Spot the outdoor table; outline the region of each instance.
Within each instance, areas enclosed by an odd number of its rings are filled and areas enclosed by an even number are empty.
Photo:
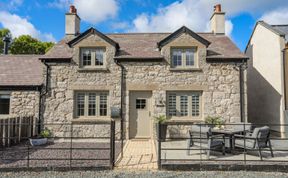
[[[229,138],[229,148],[228,152],[230,152],[231,153],[234,148],[235,144],[234,146],[234,135],[237,134],[241,133],[242,132],[238,130],[228,129],[217,129],[213,128],[212,130],[212,134],[223,134],[227,137]]]

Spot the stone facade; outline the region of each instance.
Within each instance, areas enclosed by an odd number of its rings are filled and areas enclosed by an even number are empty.
[[[157,107],[156,102],[160,99],[166,100],[166,91],[200,91],[202,94],[201,101],[202,99],[201,116],[197,122],[203,121],[206,116],[220,116],[228,122],[240,122],[240,105],[239,70],[237,70],[236,63],[230,62],[226,62],[210,63],[206,61],[206,47],[189,35],[183,34],[162,48],[161,52],[165,59],[163,62],[122,62],[125,68],[125,96],[123,112],[125,116],[124,121],[124,125],[126,136],[128,139],[129,119],[129,91],[135,91],[139,90],[146,91],[152,91],[152,104],[153,102],[152,116],[156,116],[162,114],[166,114],[166,107]],[[108,107],[115,107],[120,108],[121,95],[120,91],[121,85],[120,81],[121,75],[120,67],[116,65],[113,58],[115,54],[115,48],[99,37],[94,34],[81,41],[74,46],[74,56],[72,62],[68,64],[59,63],[51,66],[50,77],[51,75],[49,93],[46,97],[44,112],[44,122],[63,123],[68,123],[78,120],[74,115],[74,93],[78,91],[109,91]],[[197,46],[198,56],[198,68],[189,70],[172,70],[170,66],[170,48],[178,46],[184,47],[187,46]],[[96,70],[79,69],[79,52],[81,47],[96,47],[94,46],[106,47],[106,69]],[[59,127],[53,131],[59,134],[65,132],[65,127]],[[101,135],[102,129],[88,129],[88,132],[97,133]],[[109,117],[99,119],[109,121]],[[119,129],[119,121],[115,126]],[[193,120],[185,120],[184,122],[189,122]]]
[[[38,117],[39,111],[39,92],[37,91],[13,91],[11,92],[10,103],[10,111],[11,115],[22,116],[33,116]]]

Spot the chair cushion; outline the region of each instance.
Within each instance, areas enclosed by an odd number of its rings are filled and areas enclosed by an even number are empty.
[[[246,123],[240,122],[238,123],[233,123],[233,125],[231,126],[234,131],[244,132],[245,131],[250,131],[252,126],[251,123]]]
[[[224,141],[218,140],[212,140],[211,143],[210,148],[218,147],[222,146],[223,142]],[[205,143],[202,142],[200,145],[200,142],[195,142],[194,144],[199,147],[204,148],[208,148],[208,141],[207,139]]]
[[[245,148],[250,149],[253,149],[254,148],[255,140],[251,139],[245,139]],[[244,139],[236,139],[235,142],[235,147],[237,147],[244,148]]]

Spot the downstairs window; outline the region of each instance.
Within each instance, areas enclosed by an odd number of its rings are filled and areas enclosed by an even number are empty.
[[[107,116],[108,114],[108,92],[77,92],[75,98],[76,96],[75,100],[76,112],[75,110],[76,117],[96,117]]]
[[[201,92],[181,92],[175,91],[177,92],[167,92],[167,115],[173,118],[180,118],[178,119],[185,118],[191,118],[200,119],[201,115]]]

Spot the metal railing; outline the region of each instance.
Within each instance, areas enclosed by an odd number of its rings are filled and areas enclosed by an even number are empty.
[[[288,129],[288,125],[282,124],[255,124],[241,123],[222,124],[222,128],[213,127],[206,124],[190,123],[176,123],[169,122],[162,124],[158,124],[157,142],[158,166],[159,169],[194,169],[199,170],[214,169],[245,170],[252,169],[250,170],[270,168],[274,170],[276,169],[287,170],[288,166],[288,138],[283,135],[282,136],[276,131],[279,130]],[[257,132],[258,128],[262,128],[267,125],[269,129],[269,133],[263,131]],[[198,132],[201,134],[194,134]]]
[[[29,170],[52,170],[99,169],[113,169],[114,167],[116,154],[118,155],[120,151],[120,144],[115,143],[115,121],[114,120],[107,122],[95,123],[91,122],[83,123],[44,123],[42,126],[51,130],[54,136],[47,137],[48,141],[45,145],[31,146],[31,139],[36,133],[32,135],[22,135],[20,142],[13,142],[7,147],[2,146],[0,149],[0,171]],[[13,127],[37,128],[37,122],[29,122],[27,123],[13,123]],[[19,140],[19,137],[14,135],[6,136],[1,135],[1,140]],[[1,122],[0,127],[12,127],[12,122]]]

